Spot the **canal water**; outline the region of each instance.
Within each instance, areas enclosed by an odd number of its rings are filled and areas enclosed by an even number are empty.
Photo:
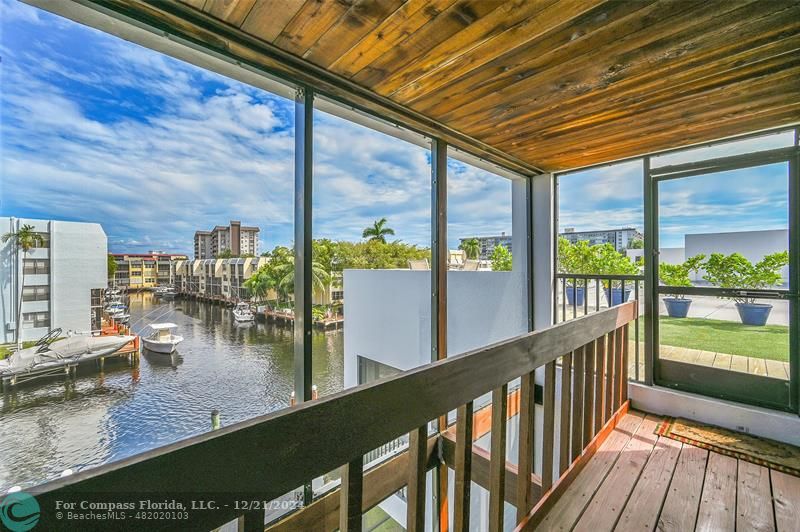
[[[137,367],[131,367],[126,360],[107,360],[102,375],[92,364],[80,369],[76,380],[50,379],[19,386],[14,390],[3,393],[0,406],[0,493],[15,485],[25,487],[58,477],[67,467],[77,471],[114,461],[210,430],[210,411],[218,408],[224,426],[287,406],[293,386],[293,341],[291,327],[262,323],[239,325],[233,319],[231,309],[194,300],[161,301],[148,292],[130,296],[131,327],[138,331],[150,322],[174,322],[184,339],[173,356],[144,352]],[[322,396],[343,389],[343,336],[341,332],[314,332],[313,380]]]

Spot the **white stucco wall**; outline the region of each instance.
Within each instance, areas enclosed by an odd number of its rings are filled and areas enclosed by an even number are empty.
[[[66,331],[88,332],[91,328],[91,289],[105,289],[107,285],[107,238],[100,224],[53,221],[51,227],[51,328],[59,327]]]
[[[357,356],[362,356],[402,370],[406,370],[430,362],[430,319],[431,314],[430,271],[394,270],[346,270],[344,274],[345,308],[344,341],[345,371],[344,380],[346,388],[357,384]],[[527,302],[525,278],[518,272],[474,272],[452,271],[448,273],[448,353],[453,355],[527,332]]]
[[[4,216],[0,221],[2,233],[15,231],[22,225],[32,225],[36,231],[49,234],[51,247],[31,250],[27,257],[37,259],[49,259],[50,274],[28,275],[25,279],[25,286],[37,286],[50,285],[50,298],[46,301],[23,301],[22,313],[39,312],[50,312],[50,328],[60,327],[66,332],[71,330],[81,332],[89,331],[91,326],[91,290],[105,288],[107,280],[107,238],[100,224],[26,219],[14,219]],[[12,324],[16,319],[22,258],[16,251],[14,242],[10,241],[0,246],[0,323],[2,327],[0,342],[14,342],[15,336]],[[47,332],[48,327],[22,329],[22,341],[37,339]]]
[[[685,254],[687,258],[701,253],[707,256],[715,252],[727,254],[737,252],[743,255],[752,262],[756,262],[769,254],[789,249],[789,240],[788,229],[774,230],[748,231],[698,234],[685,234]],[[788,280],[788,266],[781,271],[784,280]],[[700,271],[695,275],[694,280],[701,280],[704,272]]]

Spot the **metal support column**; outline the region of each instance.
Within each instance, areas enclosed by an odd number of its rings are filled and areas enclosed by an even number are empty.
[[[313,116],[313,91],[306,87],[298,87],[295,100],[295,194],[294,217],[294,256],[295,262],[294,281],[294,386],[296,401],[299,403],[311,400],[312,376],[312,230]],[[307,483],[302,490],[305,505],[310,504],[313,497],[311,485]]]
[[[644,213],[644,268],[645,272],[644,291],[644,324],[645,346],[644,350],[645,370],[645,384],[653,385],[655,377],[655,351],[658,347],[657,327],[658,305],[658,297],[657,290],[658,284],[657,269],[658,252],[657,215],[657,190],[658,184],[656,180],[652,179],[650,171],[650,157],[643,157]]]
[[[432,143],[431,208],[432,215],[431,254],[431,356],[432,362],[446,358],[447,354],[447,278],[449,253],[447,239],[447,143],[436,138]],[[438,509],[434,513],[433,528],[442,532],[448,531],[448,476],[447,465],[442,461],[439,466],[433,470],[433,508]],[[438,430],[443,432],[447,427],[447,418],[446,414],[437,420]]]
[[[800,413],[800,295],[800,241],[800,150],[796,150],[795,155],[789,159],[789,232],[790,240],[789,289],[793,296],[790,300],[789,306],[790,318],[790,366],[789,370],[790,390],[790,409],[796,413]],[[794,144],[796,149],[800,146],[800,129],[794,128]]]

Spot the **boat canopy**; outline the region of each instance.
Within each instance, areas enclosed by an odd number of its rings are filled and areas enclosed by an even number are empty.
[[[168,322],[166,323],[160,323],[150,324],[149,326],[151,329],[158,330],[174,329],[178,327],[179,326],[173,323]]]

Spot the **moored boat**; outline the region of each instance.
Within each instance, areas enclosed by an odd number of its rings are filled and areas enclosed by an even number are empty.
[[[233,314],[234,318],[237,322],[253,322],[255,319],[255,315],[250,308],[249,304],[243,302],[239,302],[233,310]]]
[[[155,323],[148,326],[153,331],[150,335],[141,337],[144,347],[149,350],[156,353],[169,354],[175,351],[177,345],[183,341],[183,337],[173,333],[177,329],[177,325],[173,323]]]

